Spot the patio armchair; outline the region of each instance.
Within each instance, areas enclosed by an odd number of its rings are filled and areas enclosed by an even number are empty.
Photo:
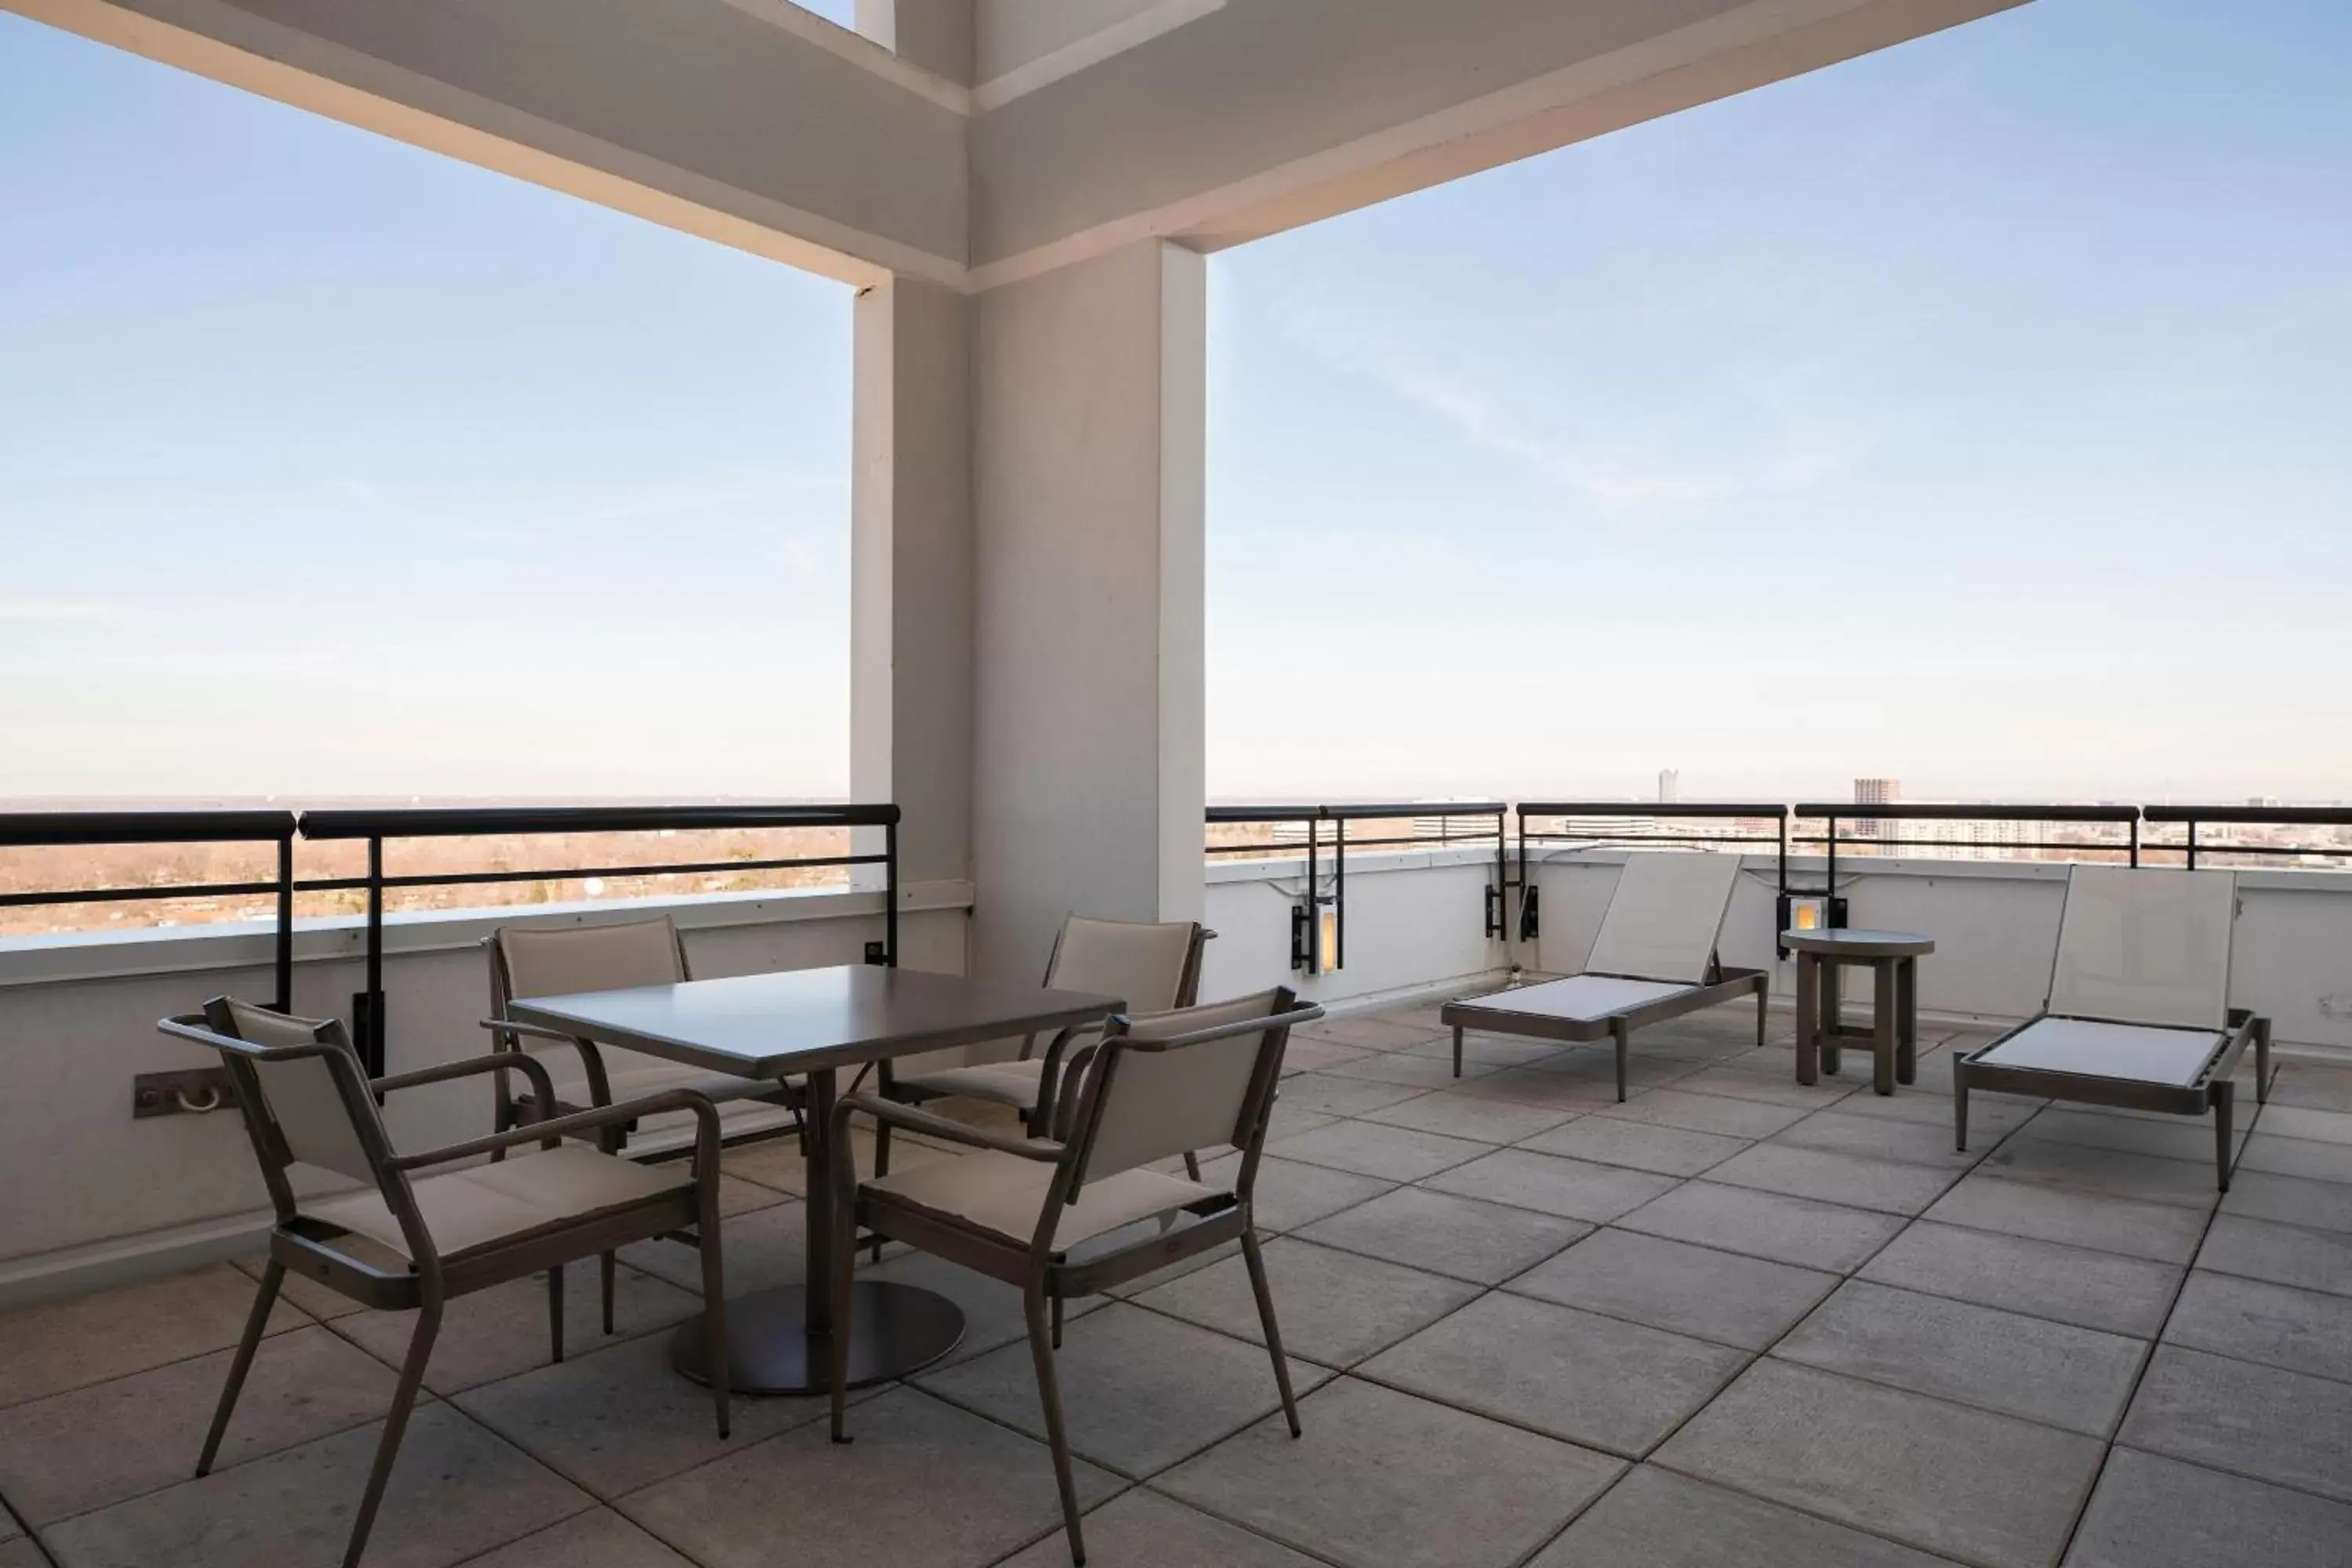
[[[520,1092],[499,1073],[494,1086],[497,1131],[614,1105],[619,1100],[686,1089],[717,1103],[762,1101],[789,1108],[797,1131],[803,1099],[799,1086],[706,1071],[512,1020],[507,1016],[512,1000],[679,983],[693,978],[681,935],[668,915],[647,919],[562,926],[506,926],[484,940],[488,959],[491,1017],[482,1021],[497,1051],[530,1054],[551,1068],[551,1092],[536,1083]],[[637,1129],[637,1118],[603,1119],[578,1133],[606,1153],[621,1154]],[[615,1260],[609,1252],[600,1258],[603,1327],[614,1332]]]
[[[854,1091],[835,1107],[835,1321],[832,1436],[848,1442],[845,1420],[851,1255],[860,1226],[1019,1288],[1074,1563],[1086,1560],[1068,1443],[1054,1368],[1066,1300],[1108,1289],[1237,1238],[1251,1280],[1283,1410],[1294,1438],[1301,1431],[1252,1210],[1253,1192],[1289,1029],[1323,1016],[1285,987],[1234,1001],[1139,1016],[1113,1016],[1097,1043],[1079,1048],[1062,1070],[1064,1095],[1050,1135],[1018,1137],[988,1131],[880,1096]],[[968,1146],[975,1152],[857,1183],[850,1167],[846,1130],[854,1114]],[[1226,1144],[1241,1151],[1231,1182],[1209,1184],[1157,1170],[1178,1155]]]
[[[162,1032],[215,1049],[226,1066],[276,1214],[268,1262],[195,1470],[200,1479],[211,1470],[283,1280],[290,1269],[368,1307],[420,1313],[343,1557],[345,1568],[360,1563],[448,1300],[537,1273],[546,1275],[553,1359],[563,1360],[563,1265],[640,1239],[698,1231],[719,1435],[730,1431],[724,1295],[718,1206],[719,1131],[716,1108],[706,1097],[677,1089],[405,1155],[394,1152],[377,1108],[382,1095],[471,1076],[521,1074],[542,1108],[554,1100],[547,1069],[527,1052],[502,1052],[368,1079],[340,1021],[295,1018],[224,997],[207,1003],[203,1013],[162,1020]],[[673,1110],[690,1112],[698,1128],[692,1164],[646,1165],[564,1142],[637,1116]],[[297,1196],[288,1171],[298,1163],[362,1183],[359,1190],[316,1198]],[[442,1169],[513,1152],[513,1158]]]
[[[1717,945],[1741,867],[1736,854],[1649,852],[1627,855],[1582,973],[1442,1005],[1439,1017],[1453,1029],[1453,1076],[1462,1076],[1465,1029],[1474,1028],[1573,1044],[1608,1037],[1614,1045],[1617,1100],[1626,1100],[1630,1034],[1639,1027],[1752,994],[1757,1006],[1757,1045],[1766,1040],[1769,976],[1764,970],[1726,967],[1719,963]]]
[[[1953,1061],[1956,1146],[1967,1149],[1969,1094],[1977,1089],[2214,1119],[2219,1190],[2227,1193],[2233,1166],[2234,1072],[2249,1044],[2254,1047],[2256,1099],[2266,1101],[2270,1078],[2270,1020],[2228,1004],[2237,890],[2234,873],[2226,870],[2139,868],[2078,864],[2070,868],[2050,987],[2041,1014]]]
[[[1097,920],[1071,914],[1058,932],[1045,970],[1045,987],[1119,997],[1130,1014],[1159,1013],[1195,1004],[1204,944],[1216,934],[1196,922],[1131,922]],[[940,1097],[961,1096],[1008,1106],[1019,1113],[1034,1136],[1050,1126],[1062,1061],[1069,1052],[1097,1034],[1092,1027],[1058,1032],[1039,1056],[1035,1036],[908,1058],[889,1066],[877,1084],[882,1096],[913,1105]],[[888,1173],[889,1122],[877,1127],[876,1174]]]

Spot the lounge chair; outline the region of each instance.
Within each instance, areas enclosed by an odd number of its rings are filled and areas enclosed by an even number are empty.
[[[2219,1188],[2227,1193],[2231,1172],[2235,1068],[2249,1043],[2256,1048],[2256,1097],[2265,1100],[2270,1079],[2270,1021],[2227,1004],[2237,885],[2232,872],[2078,865],[2070,870],[2048,999],[2042,1014],[1954,1061],[1956,1144],[1967,1149],[1969,1093],[1975,1089],[2195,1116],[2214,1115]]]
[[[1443,1005],[1440,1020],[1453,1028],[1454,1075],[1461,1076],[1465,1029],[1476,1029],[1574,1044],[1607,1037],[1614,1042],[1617,1100],[1626,1099],[1629,1037],[1633,1029],[1751,994],[1757,1003],[1758,1045],[1764,1043],[1769,976],[1764,970],[1723,967],[1717,945],[1741,865],[1734,854],[1653,852],[1628,855],[1583,971],[1574,975]]]

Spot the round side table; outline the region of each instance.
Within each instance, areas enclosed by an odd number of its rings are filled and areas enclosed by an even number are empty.
[[[1834,1076],[1840,1069],[1840,1041],[1868,1040],[1874,1058],[1874,1089],[1878,1095],[1892,1095],[1896,1083],[1915,1082],[1916,1050],[1916,960],[1935,951],[1932,937],[1916,933],[1859,930],[1784,931],[1780,942],[1797,954],[1797,1080],[1814,1085],[1822,1068]],[[1874,981],[1874,1026],[1868,1029],[1844,1026],[1841,1015],[1841,970],[1847,966],[1871,968]]]

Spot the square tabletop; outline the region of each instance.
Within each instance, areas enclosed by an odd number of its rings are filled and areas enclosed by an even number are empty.
[[[517,1000],[508,1005],[513,1020],[734,1076],[767,1079],[1097,1022],[1126,1006],[1122,998],[857,963]]]

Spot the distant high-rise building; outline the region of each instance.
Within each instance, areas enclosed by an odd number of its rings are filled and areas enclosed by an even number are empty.
[[[1856,778],[1853,782],[1853,801],[1856,805],[1874,805],[1893,803],[1900,799],[1900,780],[1888,777]],[[1853,836],[1858,838],[1897,837],[1903,837],[1880,820],[1866,818],[1854,824]]]
[[[1679,772],[1675,769],[1663,769],[1658,773],[1657,784],[1657,800],[1662,804],[1670,804],[1677,802],[1679,797]]]

